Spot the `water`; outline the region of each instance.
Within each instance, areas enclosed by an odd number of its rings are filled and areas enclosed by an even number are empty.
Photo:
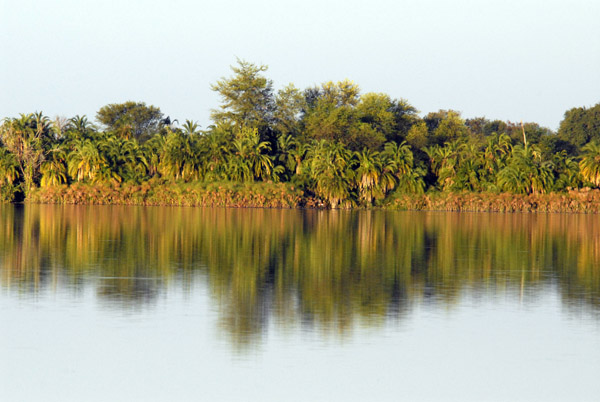
[[[600,216],[576,215],[472,214],[392,212],[364,212],[117,207],[0,206],[0,401],[196,401],[399,401],[600,401]]]

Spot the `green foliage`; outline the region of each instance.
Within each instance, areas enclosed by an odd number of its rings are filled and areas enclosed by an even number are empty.
[[[600,186],[600,142],[592,141],[582,148],[583,154],[579,166],[582,177],[587,181],[597,187]]]
[[[300,120],[302,111],[306,109],[306,101],[301,91],[296,88],[292,83],[278,92],[275,101],[275,108],[273,116],[273,128],[281,136],[289,136],[296,137],[300,134],[301,130]]]
[[[600,141],[600,102],[594,106],[590,108],[582,107],[573,108],[565,112],[564,118],[561,122],[559,127],[558,134],[559,138],[563,140],[571,143],[580,148],[591,141]]]
[[[74,148],[67,158],[69,176],[75,181],[87,181],[94,183],[102,181],[102,177],[101,172],[108,167],[107,161],[100,151],[98,145],[89,139],[81,139],[74,144]]]
[[[233,146],[228,158],[227,167],[228,179],[236,181],[245,182],[257,180],[265,181],[270,180],[278,181],[278,174],[282,171],[279,169],[275,170],[273,162],[267,153],[271,150],[268,141],[260,141],[258,129],[244,128],[238,131],[232,145]]]
[[[14,155],[7,150],[7,149],[0,145],[0,186],[11,185],[15,183],[19,176],[18,168],[18,164],[16,159]]]
[[[199,157],[199,139],[197,135],[184,134],[178,131],[174,132],[169,130],[168,134],[161,138],[160,144],[161,146],[157,151],[159,159],[158,170],[163,176],[170,179],[188,181],[201,179],[205,172]]]
[[[233,126],[239,129],[243,127],[256,128],[263,137],[268,130],[273,117],[274,105],[272,81],[260,74],[269,68],[264,65],[257,65],[238,59],[237,66],[230,66],[235,76],[228,78],[223,78],[211,86],[212,90],[218,93],[221,99],[221,107],[212,110],[211,117],[217,126]]]
[[[27,195],[34,186],[40,174],[40,168],[45,158],[46,148],[52,141],[52,134],[49,119],[40,113],[35,114],[21,114],[19,118],[6,118],[0,128],[0,139],[8,151],[12,154],[15,161],[24,185],[24,191]]]
[[[339,206],[348,207],[351,205],[351,192],[353,188],[354,176],[354,172],[353,168],[354,162],[352,152],[346,148],[342,144],[324,140],[315,143],[309,151],[308,159],[310,160],[309,169],[311,179],[314,181],[314,190],[316,195],[329,203],[333,209]]]
[[[138,140],[146,140],[159,131],[162,126],[162,121],[163,115],[159,108],[151,105],[149,106],[142,102],[137,102],[129,101],[121,104],[111,104],[104,106],[97,112],[96,119],[109,131],[124,139],[134,138]]]
[[[524,146],[518,145],[513,148],[507,165],[498,175],[498,185],[503,190],[518,194],[543,194],[551,190],[554,184],[553,167],[552,162],[548,161],[543,161],[541,157],[541,152],[537,146],[533,145],[528,145]]]
[[[360,87],[351,81],[328,82],[302,91],[291,84],[274,93],[272,81],[263,75],[268,67],[238,60],[231,77],[218,80],[211,88],[221,96],[221,106],[210,114],[215,124],[202,131],[195,121],[187,120],[178,128],[163,116],[159,108],[139,102],[106,105],[96,115],[106,131],[100,131],[83,116],[49,118],[40,113],[4,119],[0,131],[0,182],[3,200],[13,199],[15,195],[28,197],[37,186],[48,188],[91,184],[99,186],[139,185],[161,181],[180,183],[207,183],[227,181],[249,184],[256,182],[287,182],[304,191],[306,205],[339,207],[383,205],[390,199],[439,190],[446,193],[457,192],[531,194],[535,195],[555,191],[564,192],[584,186],[599,186],[596,149],[600,140],[578,147],[597,136],[599,104],[591,108],[574,108],[566,113],[558,136],[535,123],[522,124],[477,118],[463,120],[458,111],[440,110],[420,119],[415,108],[403,99],[394,99],[383,93],[360,93]]]
[[[419,194],[423,193],[425,186],[423,178],[425,172],[421,169],[414,166],[414,159],[413,154],[410,149],[409,145],[404,142],[400,144],[389,142],[385,144],[382,155],[385,166],[385,173],[389,175],[384,181],[387,191],[396,188],[396,192]]]
[[[48,152],[48,157],[43,163],[40,169],[42,175],[40,183],[41,187],[50,186],[54,186],[66,183],[67,181],[67,171],[66,152],[64,147],[58,144],[55,144]]]
[[[360,96],[359,86],[347,80],[335,83],[329,82],[322,84],[320,88],[312,88],[305,91],[305,95],[307,108],[305,112],[303,121],[305,129],[304,134],[308,139],[336,141],[355,151],[359,151],[366,147],[372,150],[380,150],[387,139],[399,140],[404,137],[415,120],[414,116],[415,110],[405,100],[398,101],[392,100],[387,94],[369,93]]]
[[[424,149],[428,143],[428,131],[426,123],[423,121],[419,121],[410,128],[407,134],[406,139],[407,143],[413,147],[419,149]]]

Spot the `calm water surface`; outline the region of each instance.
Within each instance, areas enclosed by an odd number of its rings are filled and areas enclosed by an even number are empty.
[[[116,207],[0,206],[0,401],[459,401],[599,401],[600,393],[600,216],[586,215],[467,214],[395,212],[365,212]]]

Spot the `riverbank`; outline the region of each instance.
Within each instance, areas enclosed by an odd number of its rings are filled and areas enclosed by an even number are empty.
[[[265,208],[327,208],[326,204],[317,199],[305,195],[301,190],[288,183],[234,183],[230,182],[214,183],[188,183],[154,182],[150,181],[139,185],[128,184],[94,185],[76,183],[69,186],[65,185],[39,188],[35,189],[25,201],[29,203],[50,204],[119,205],[172,206],[203,206]],[[600,190],[580,189],[561,193],[526,195],[503,193],[453,193],[431,192],[419,195],[413,194],[393,194],[376,208],[396,210],[426,210],[449,211],[490,212],[531,212],[600,213]]]
[[[432,192],[422,195],[413,195],[407,194],[395,196],[384,205],[385,209],[408,210],[462,211],[469,212],[540,212],[563,213],[600,213],[600,190],[593,190],[584,188],[561,193],[537,194],[528,195],[505,193],[446,193]]]
[[[137,185],[131,184],[93,185],[76,183],[69,186],[65,185],[37,188],[28,196],[25,202],[43,204],[118,205],[171,206],[206,206],[229,207],[294,208],[300,207],[303,200],[302,192],[288,183],[184,183],[154,182],[150,181]]]

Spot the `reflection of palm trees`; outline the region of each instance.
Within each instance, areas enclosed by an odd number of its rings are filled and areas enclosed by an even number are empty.
[[[296,325],[301,323],[347,335],[358,320],[377,325],[410,311],[412,305],[425,298],[452,307],[466,293],[507,292],[518,297],[522,284],[533,290],[551,282],[570,304],[598,310],[600,306],[600,256],[596,239],[600,238],[600,227],[584,215],[553,215],[545,217],[492,214],[458,214],[321,211],[117,207],[105,208],[43,205],[0,208],[0,281],[3,286],[20,287],[29,292],[41,292],[51,285],[48,278],[60,278],[59,282],[76,289],[94,283],[99,297],[131,306],[150,302],[169,284],[190,289],[192,281],[205,281],[215,304],[219,306],[222,324],[235,341],[243,344],[260,338],[271,319]],[[84,280],[90,277],[103,278],[92,282]]]

